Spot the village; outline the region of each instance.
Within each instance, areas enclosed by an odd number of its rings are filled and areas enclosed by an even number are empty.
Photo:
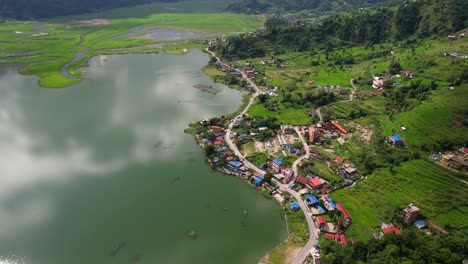
[[[352,216],[339,199],[334,199],[333,192],[345,188],[353,187],[356,183],[366,178],[350,155],[340,156],[344,152],[336,147],[355,143],[346,143],[356,137],[362,142],[369,142],[373,137],[373,131],[352,121],[322,117],[326,108],[335,103],[357,100],[366,100],[382,95],[388,89],[411,83],[417,73],[410,69],[404,69],[398,64],[391,70],[379,76],[373,76],[369,81],[369,88],[358,90],[352,78],[349,87],[338,85],[318,85],[310,78],[305,84],[306,89],[314,89],[319,93],[333,93],[336,97],[336,101],[309,111],[310,120],[309,124],[279,124],[274,117],[249,115],[248,109],[256,101],[262,103],[262,98],[274,98],[279,96],[284,88],[269,84],[265,75],[263,67],[287,68],[289,64],[272,56],[268,60],[239,62],[233,63],[213,56],[212,65],[230,79],[237,79],[238,88],[246,95],[251,95],[250,102],[242,113],[204,120],[194,125],[196,140],[205,151],[208,163],[216,170],[229,175],[237,176],[259,191],[273,198],[287,211],[292,212],[302,210],[307,218],[311,219],[318,236],[335,241],[343,245],[355,244],[359,240],[353,230],[350,235],[348,230],[352,223]],[[403,229],[411,225],[428,234],[438,233],[446,235],[447,231],[425,216],[414,201],[405,208],[400,208],[399,219],[390,221],[380,221],[379,227],[372,227],[373,238],[381,239],[386,234],[400,235]],[[428,158],[438,164],[454,171],[466,171],[466,149],[448,153],[436,153]],[[399,131],[393,129],[389,134],[379,135],[388,147],[405,151],[408,147],[404,137],[408,129],[403,122],[399,124]],[[320,263],[320,245],[317,239],[311,236],[311,240],[316,241],[314,249],[309,253],[316,263]],[[420,87],[423,92],[435,87],[431,86]],[[269,110],[275,112],[277,107],[273,104]]]
[[[346,246],[357,242],[358,238],[354,236],[348,237],[346,231],[352,223],[352,217],[342,203],[333,199],[333,191],[352,186],[365,178],[353,161],[336,154],[333,142],[343,145],[355,135],[370,141],[373,132],[351,122],[341,122],[334,120],[324,122],[319,109],[311,112],[317,122],[304,125],[277,124],[273,118],[252,117],[246,112],[234,116],[209,119],[198,122],[195,137],[200,146],[205,149],[208,163],[216,170],[226,174],[239,177],[255,188],[273,197],[282,207],[291,212],[301,210],[312,219],[318,234],[324,238],[333,240]],[[400,221],[392,223],[381,222],[380,227],[373,230],[374,238],[381,238],[387,234],[400,235],[403,226],[413,225],[427,233],[435,232],[443,234],[447,232],[433,221],[426,218],[415,204],[410,204],[400,212]],[[260,80],[258,87],[250,80],[257,79],[258,72],[252,62],[233,65],[218,59],[214,64],[218,70],[231,77],[249,80],[241,88],[245,94],[253,94],[257,89],[257,95],[276,97],[278,88]],[[414,70],[400,70],[395,74],[387,76],[374,76],[371,83],[376,92],[370,92],[369,96],[379,96],[389,83],[393,86],[399,86],[402,79],[408,80],[415,76]],[[315,86],[316,89],[347,97],[338,100],[356,100],[363,99],[363,94],[358,92],[351,80],[352,88],[337,85],[323,86]],[[391,134],[385,135],[385,143],[394,148],[405,148],[405,139],[394,130]],[[461,159],[451,153],[443,156],[447,166],[460,170],[467,169]],[[310,255],[319,263],[320,257],[319,243],[316,239],[315,249],[310,251]],[[280,67],[286,67],[272,57],[272,61],[260,61],[264,65],[273,63]],[[282,188],[286,186],[299,194],[301,201]],[[236,146],[236,150],[231,149],[226,139],[227,135]],[[250,163],[267,173],[261,173],[251,168]],[[404,132],[408,129],[402,124],[399,131]],[[313,86],[315,81],[311,80],[305,85]],[[304,211],[300,203],[307,205],[307,211]]]

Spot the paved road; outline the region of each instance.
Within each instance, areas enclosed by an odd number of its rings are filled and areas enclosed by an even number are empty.
[[[305,216],[309,229],[309,239],[306,245],[301,250],[294,260],[292,264],[300,264],[304,263],[311,250],[317,241],[318,233],[316,229],[310,212],[299,193],[289,188],[288,184],[283,184],[275,179],[271,179],[281,190],[289,193],[297,200],[299,205]],[[231,140],[230,136],[236,117],[235,117],[228,126],[225,137],[227,143],[230,148],[240,160],[242,160],[245,166],[260,174],[265,174],[265,172],[246,160],[244,156],[240,152],[235,144]],[[245,114],[254,103],[256,97],[260,94],[260,90],[257,85],[248,78],[244,72],[238,71],[247,82],[257,91],[251,95],[249,102],[240,115]],[[297,175],[297,164],[303,159],[310,156],[310,150],[296,126],[295,130],[299,135],[304,144],[307,154],[295,161],[293,165],[293,171],[295,167],[295,175]],[[212,52],[207,49],[205,50],[219,61],[221,60]]]

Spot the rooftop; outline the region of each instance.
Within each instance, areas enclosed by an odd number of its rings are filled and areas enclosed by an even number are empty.
[[[385,234],[392,233],[392,232],[396,235],[400,235],[401,233],[401,232],[398,228],[394,227],[387,227],[382,229],[383,234]]]
[[[391,139],[397,142],[403,142],[403,140],[398,134],[394,134],[390,137],[393,138]]]
[[[277,158],[273,160],[273,164],[274,163],[279,166],[280,166],[284,164],[281,158]]]

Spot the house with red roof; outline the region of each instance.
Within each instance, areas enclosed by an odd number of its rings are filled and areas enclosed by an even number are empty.
[[[343,157],[338,156],[338,157],[335,158],[335,162],[336,161],[340,163],[343,163],[344,160]]]
[[[396,235],[400,235],[401,233],[400,229],[397,228],[397,227],[391,226],[393,227],[388,227],[382,228],[382,234],[381,234],[382,236],[390,233],[394,233]]]
[[[348,131],[338,123],[334,121],[330,122],[337,128],[335,129],[338,129],[341,133],[346,134],[348,133]]]
[[[351,221],[351,217],[347,211],[341,203],[337,202],[336,205],[338,210],[342,213],[344,220],[342,224],[343,224],[343,227],[347,228],[349,225]]]
[[[349,245],[348,244],[348,242],[345,234],[340,234],[340,242],[345,246]]]
[[[323,186],[323,182],[317,177],[315,177],[311,179],[310,178],[308,182],[309,186],[310,186],[314,189],[319,189]]]
[[[211,126],[211,132],[213,133],[217,133],[222,132],[223,128],[222,128],[219,126]]]
[[[299,174],[296,180],[296,183],[299,183],[306,186],[309,180],[308,178],[300,175]]]
[[[326,223],[326,221],[324,217],[323,216],[319,216],[316,218],[316,222],[317,228],[322,229]]]

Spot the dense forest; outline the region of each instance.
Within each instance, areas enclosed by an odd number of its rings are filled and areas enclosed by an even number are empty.
[[[394,2],[402,0],[241,0],[241,1],[233,3],[228,6],[228,10],[232,12],[247,13],[270,13],[293,12],[306,10],[311,11],[313,10],[318,11],[335,11],[342,10],[340,11],[352,10],[357,8],[370,7]]]
[[[287,25],[270,21],[281,18],[273,18],[266,22],[267,27],[265,31],[254,34],[231,37],[224,43],[219,43],[213,48],[223,57],[230,58],[234,57],[243,58],[264,56],[269,51],[278,54],[285,51],[313,51],[319,49],[332,49],[338,46],[367,45],[405,40],[409,42],[422,38],[453,33],[468,27],[468,1],[462,0],[419,0],[417,1],[409,1],[403,4],[383,7],[356,14],[344,14],[330,17],[319,23],[308,25],[299,21],[296,25]]]
[[[68,15],[85,13],[107,9],[142,4],[146,4],[154,2],[174,2],[178,0],[117,0],[119,1],[111,0],[64,0],[60,1],[54,0],[0,0],[0,18],[33,19],[40,19]]]
[[[448,235],[438,235],[430,236],[415,228],[407,228],[402,231],[401,235],[388,234],[382,239],[372,239],[367,242],[357,242],[351,247],[347,247],[328,239],[322,239],[320,245],[321,249],[322,263],[327,264],[371,263],[380,264],[398,264],[403,263],[407,264],[426,263],[462,263],[464,259],[468,254],[466,245],[467,241],[467,234],[466,229],[451,229]]]

